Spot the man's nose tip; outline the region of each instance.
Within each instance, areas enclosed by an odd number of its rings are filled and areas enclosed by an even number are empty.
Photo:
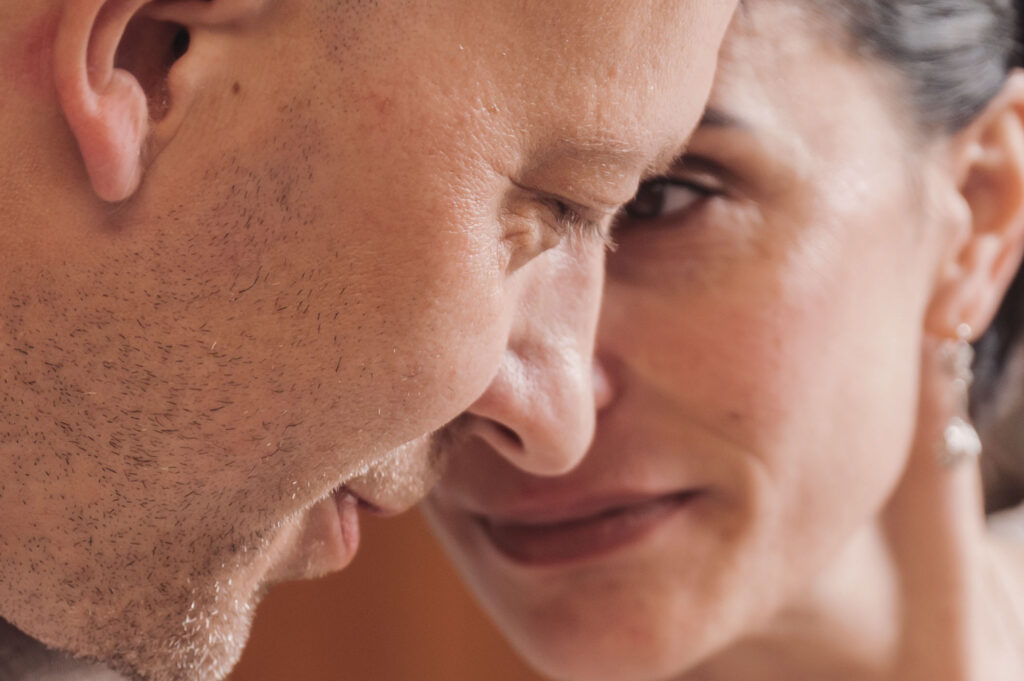
[[[591,444],[595,426],[595,379],[593,359],[594,344],[603,280],[604,251],[600,244],[583,241],[571,241],[539,258],[520,274],[512,309],[513,316],[506,349],[495,378],[470,410],[478,434],[513,465],[535,475],[555,475],[567,472],[579,463]]]
[[[558,366],[525,366],[521,360],[514,358],[506,362],[489,388],[469,411],[478,418],[474,431],[500,455],[523,471],[537,475],[557,475],[567,472],[578,464],[588,449],[593,438],[595,421],[594,375],[590,359],[561,360]]]

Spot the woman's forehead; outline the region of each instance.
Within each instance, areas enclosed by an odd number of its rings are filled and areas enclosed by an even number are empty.
[[[708,109],[743,122],[755,133],[761,135],[833,138],[838,131],[848,131],[853,118],[859,125],[869,121],[891,123],[899,107],[893,104],[898,97],[892,72],[851,49],[844,31],[807,3],[754,0],[737,13],[726,35]]]
[[[748,89],[753,81],[766,81],[762,85],[778,87],[781,83],[774,81],[790,72],[817,65],[823,58],[842,63],[862,63],[863,59],[855,56],[850,48],[850,37],[837,23],[827,20],[826,15],[809,3],[803,1],[756,0],[747,3],[735,14],[724,39],[720,54],[720,64],[716,79],[716,88],[732,86],[736,89]]]

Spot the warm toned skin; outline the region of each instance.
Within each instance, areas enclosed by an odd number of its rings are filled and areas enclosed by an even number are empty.
[[[935,350],[964,321],[979,333],[987,326],[1021,258],[1024,82],[1016,75],[979,121],[953,139],[922,143],[895,94],[896,78],[847,52],[835,28],[823,28],[789,3],[754,2],[737,15],[726,42],[710,106],[714,110],[673,172],[661,218],[625,221],[617,228],[597,344],[598,364],[608,379],[599,396],[596,442],[580,467],[557,480],[528,476],[474,443],[459,453],[427,506],[433,524],[485,605],[524,656],[552,678],[582,681],[685,679],[689,681],[802,679],[1008,681],[1024,677],[1024,558],[1020,548],[994,541],[983,526],[976,465],[947,470],[937,463],[936,444],[952,409],[950,380]],[[655,496],[695,490],[695,500],[634,542],[597,556],[553,564],[528,564],[504,555],[483,529],[489,522],[547,527],[591,503],[637,494]]]
[[[353,527],[340,528],[334,493],[344,482],[378,506],[394,511],[413,503],[432,480],[436,436],[485,438],[526,471],[561,473],[577,462],[593,435],[591,360],[607,225],[647,171],[677,154],[705,104],[719,43],[734,2],[355,2],[292,0],[54,0],[0,4],[0,187],[0,381],[0,617],[43,642],[147,679],[216,679],[231,667],[243,644],[261,590],[276,580],[314,575],[345,566],[355,548]]]

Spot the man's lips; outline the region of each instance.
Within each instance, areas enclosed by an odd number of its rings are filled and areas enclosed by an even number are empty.
[[[303,513],[299,522],[284,526],[298,531],[289,537],[276,563],[267,577],[267,583],[313,578],[343,569],[352,561],[359,547],[360,533],[356,499],[340,490],[317,501]]]
[[[439,479],[442,461],[440,445],[444,438],[436,434],[428,434],[398,447],[385,456],[373,462],[360,472],[350,478],[338,489],[338,493],[346,493],[355,497],[360,508],[376,515],[391,516],[404,512],[422,500]]]
[[[437,437],[426,435],[402,445],[380,459],[371,462],[324,498],[317,500],[304,515],[302,536],[297,538],[293,549],[276,570],[275,580],[317,576],[342,569],[351,561],[358,549],[360,538],[358,509],[382,516],[394,515],[408,509],[424,496],[438,476]]]
[[[360,540],[360,532],[358,516],[355,511],[357,500],[351,495],[346,493],[334,494],[334,500],[337,508],[339,527],[345,559],[345,566],[357,552]]]
[[[673,515],[686,507],[701,494],[699,490],[688,490],[658,495],[632,495],[590,500],[568,507],[537,508],[512,514],[474,515],[484,534],[499,552],[514,562],[527,565],[553,565],[594,559],[638,541]]]
[[[340,498],[347,497],[353,500],[359,509],[370,513],[374,515],[385,517],[396,515],[407,509],[403,508],[390,508],[379,505],[371,501],[348,485],[344,485],[338,489],[335,493],[336,498]]]

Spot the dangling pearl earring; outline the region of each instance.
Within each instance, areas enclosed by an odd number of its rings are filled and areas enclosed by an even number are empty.
[[[957,339],[944,341],[940,351],[952,378],[952,388],[956,405],[956,411],[945,428],[939,454],[939,460],[946,467],[953,468],[967,461],[976,460],[982,452],[982,444],[978,433],[970,422],[969,411],[969,391],[973,378],[972,364],[975,353],[969,342],[972,332],[970,325],[963,323],[957,327]]]

